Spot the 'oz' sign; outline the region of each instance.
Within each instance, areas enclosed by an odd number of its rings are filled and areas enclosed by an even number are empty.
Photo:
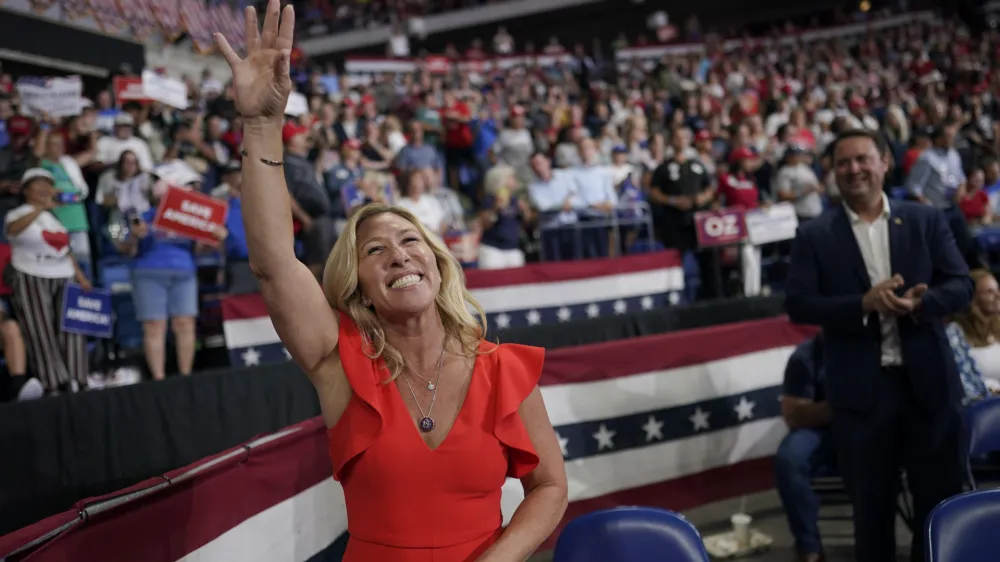
[[[715,211],[707,211],[695,213],[695,225],[698,243],[699,247],[708,247],[734,244],[742,242],[746,238],[747,232],[744,211],[736,208],[728,208]]]
[[[198,192],[171,186],[160,202],[153,223],[154,228],[212,246],[218,246],[220,242],[215,232],[226,224],[229,203]]]

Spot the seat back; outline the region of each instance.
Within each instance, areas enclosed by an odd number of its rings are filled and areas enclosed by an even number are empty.
[[[997,553],[1000,549],[1000,533],[996,533],[1000,527],[1000,489],[964,493],[944,501],[933,509],[927,520],[926,562],[994,562],[997,558]]]
[[[680,515],[666,510],[643,507],[622,507],[590,513],[570,522],[561,533],[555,548],[553,562],[647,562],[655,560],[669,560],[673,562],[708,562],[709,558],[697,529]]]
[[[1000,398],[992,397],[970,404],[965,411],[966,424],[969,435],[968,450],[970,458],[978,458],[986,456],[990,453],[1000,451]]]

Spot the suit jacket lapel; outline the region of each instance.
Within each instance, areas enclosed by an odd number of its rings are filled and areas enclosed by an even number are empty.
[[[890,200],[889,204],[890,210],[890,214],[887,227],[888,231],[891,269],[891,274],[895,274],[901,272],[902,254],[907,250],[904,246],[902,238],[903,234],[903,222],[900,213],[899,205]]]
[[[848,216],[843,207],[838,207],[836,210],[837,215],[833,223],[835,230],[834,234],[836,239],[846,240],[846,242],[840,245],[843,256],[867,291],[871,286],[871,281],[866,268],[862,254]]]

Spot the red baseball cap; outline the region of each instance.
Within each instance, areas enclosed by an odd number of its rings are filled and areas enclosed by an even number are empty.
[[[287,144],[296,136],[308,133],[309,129],[294,122],[290,121],[283,126],[282,135],[283,144]]]
[[[9,135],[14,136],[27,136],[31,134],[33,129],[33,122],[30,118],[23,116],[13,116],[6,121],[6,128]]]
[[[362,145],[361,141],[357,139],[347,139],[343,144],[343,148],[356,150],[360,150]]]
[[[698,131],[695,137],[695,141],[700,141],[711,140],[712,136],[710,132],[705,129],[703,129]]]
[[[742,147],[732,151],[730,155],[729,159],[731,163],[738,163],[748,159],[753,159],[757,158],[757,154],[753,152],[753,150],[747,147]]]
[[[511,108],[511,115],[514,116],[524,116],[526,112],[524,107],[519,105],[515,105],[515,106]]]

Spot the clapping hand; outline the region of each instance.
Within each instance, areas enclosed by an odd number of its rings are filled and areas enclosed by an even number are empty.
[[[873,286],[863,298],[862,303],[863,311],[868,312],[876,311],[885,316],[902,316],[918,312],[922,297],[928,288],[926,284],[919,284],[909,289],[900,297],[895,294],[895,290],[903,286],[905,280],[897,273],[891,278]]]
[[[258,32],[257,13],[253,7],[247,7],[245,14],[246,58],[240,58],[222,34],[216,33],[214,37],[217,46],[230,67],[233,75],[234,97],[236,108],[245,120],[282,118],[292,86],[290,75],[290,55],[293,44],[294,10],[290,4],[281,9],[279,0],[269,0],[262,30]]]

